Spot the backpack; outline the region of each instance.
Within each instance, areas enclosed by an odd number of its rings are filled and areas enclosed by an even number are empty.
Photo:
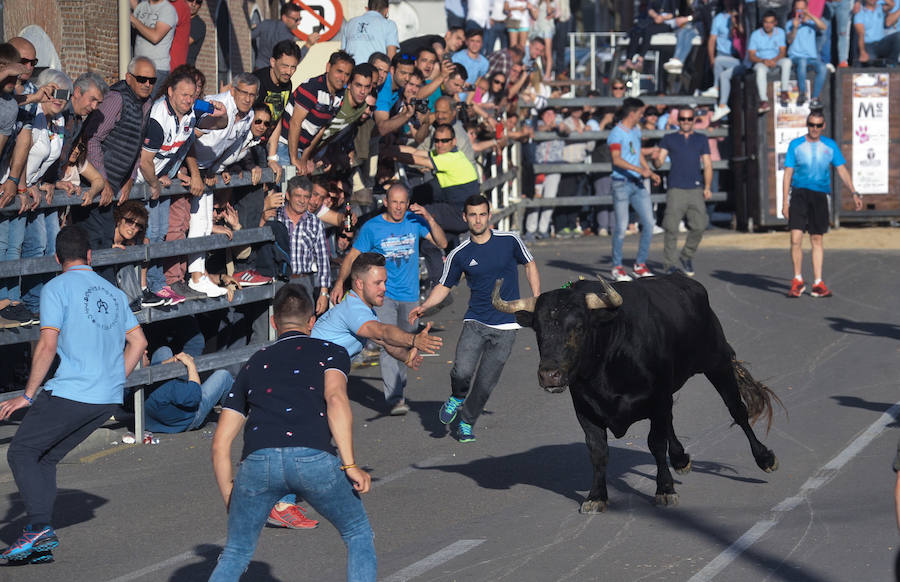
[[[281,222],[277,220],[269,220],[264,225],[270,227],[274,235],[274,241],[265,243],[257,251],[256,269],[261,275],[285,280],[289,278],[292,273],[290,249],[290,239],[287,227]]]

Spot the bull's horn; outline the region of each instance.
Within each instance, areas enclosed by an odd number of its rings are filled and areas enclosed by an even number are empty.
[[[495,282],[495,286],[492,295],[492,304],[494,308],[503,313],[514,313],[518,311],[524,311],[533,312],[535,307],[537,297],[533,297],[525,299],[521,299],[510,301],[503,300],[500,296],[500,290],[504,279],[499,279]]]
[[[604,293],[602,297],[594,293],[587,293],[585,296],[586,304],[589,309],[606,309],[619,307],[622,303],[622,298],[612,287],[606,280],[601,278],[600,281],[604,289]]]

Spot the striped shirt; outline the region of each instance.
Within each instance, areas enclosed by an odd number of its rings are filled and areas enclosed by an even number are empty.
[[[288,217],[283,207],[276,212],[276,219],[285,224],[288,230],[290,243],[291,266],[294,274],[304,274],[318,271],[319,287],[326,288],[330,287],[331,279],[328,250],[325,240],[324,229],[320,220],[308,211],[304,212],[296,224]]]
[[[340,111],[343,100],[345,89],[341,88],[333,94],[329,92],[325,73],[317,77],[312,78],[297,87],[286,105],[281,119],[282,125],[281,142],[287,145],[290,126],[290,119],[297,107],[307,112],[306,116],[302,122],[299,140],[299,151],[303,150],[309,145],[320,129],[327,126],[335,115]]]

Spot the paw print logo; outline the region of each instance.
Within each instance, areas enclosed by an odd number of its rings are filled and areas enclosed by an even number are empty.
[[[867,126],[860,126],[855,132],[855,133],[859,139],[859,144],[866,144],[869,140],[868,130]]]

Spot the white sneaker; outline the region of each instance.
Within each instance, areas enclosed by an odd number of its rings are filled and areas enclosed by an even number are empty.
[[[615,267],[611,271],[611,275],[616,282],[625,282],[634,280],[629,276],[623,266],[620,265]]]
[[[678,231],[679,233],[683,233],[687,232],[687,228],[683,220],[681,222],[680,220],[678,227]]]
[[[658,225],[654,224],[652,231],[653,234],[660,234],[664,232],[664,229]]]
[[[711,122],[714,123],[720,120],[729,115],[731,109],[727,106],[717,106],[711,118]]]
[[[678,59],[673,58],[664,63],[663,67],[666,72],[670,74],[677,75],[681,74],[683,70],[683,63]]]
[[[195,291],[206,294],[209,297],[213,298],[222,296],[228,294],[226,289],[215,284],[205,275],[203,275],[198,282],[194,282],[192,278],[188,283],[188,286]]]
[[[702,92],[701,91],[701,96],[706,97],[718,98],[719,94],[718,88],[715,86],[713,86],[708,89]]]
[[[836,71],[836,70],[835,66],[831,63],[830,62],[826,64],[826,68],[830,74],[834,74]]]

